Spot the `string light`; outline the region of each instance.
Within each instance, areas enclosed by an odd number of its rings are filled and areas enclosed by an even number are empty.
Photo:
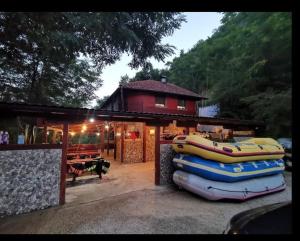
[[[94,118],[90,118],[89,120],[92,124],[95,120]]]

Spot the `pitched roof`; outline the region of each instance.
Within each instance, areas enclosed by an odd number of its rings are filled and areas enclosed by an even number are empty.
[[[191,91],[175,85],[170,83],[162,83],[161,81],[149,80],[140,80],[142,81],[138,81],[130,82],[123,86],[123,88],[129,89],[140,90],[158,92],[162,93],[161,92],[170,94],[174,94],[179,95],[191,97],[202,99],[207,99]]]

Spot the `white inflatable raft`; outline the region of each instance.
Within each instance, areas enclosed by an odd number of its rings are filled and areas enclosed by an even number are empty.
[[[285,189],[286,185],[283,175],[279,174],[247,180],[237,182],[233,183],[228,183],[210,180],[180,170],[176,170],[173,175],[173,180],[178,186],[210,200],[232,199],[239,200],[245,200],[253,197],[267,194],[279,191]]]

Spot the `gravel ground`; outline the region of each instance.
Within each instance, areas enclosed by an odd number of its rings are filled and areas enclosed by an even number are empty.
[[[178,189],[172,186],[160,186],[158,187],[145,183],[132,189],[141,188],[140,190],[135,190],[125,189],[119,195],[114,195],[121,190],[123,185],[122,181],[116,182],[120,184],[113,185],[113,181],[106,183],[111,183],[111,189],[115,188],[115,192],[112,197],[108,195],[109,187],[105,187],[104,196],[94,194],[89,200],[80,196],[78,189],[74,188],[71,193],[77,197],[70,198],[68,203],[62,206],[54,207],[30,213],[4,218],[0,220],[0,233],[29,234],[59,233],[79,234],[83,233],[92,234],[126,234],[130,233],[137,234],[177,234],[182,233],[193,234],[220,234],[224,230],[227,223],[232,216],[237,213],[248,209],[258,207],[267,204],[291,200],[291,173],[287,172],[285,174],[287,184],[287,188],[283,191],[246,201],[241,203],[234,202],[209,201],[186,191]],[[95,188],[90,183],[91,189]],[[80,189],[85,185],[80,185]]]

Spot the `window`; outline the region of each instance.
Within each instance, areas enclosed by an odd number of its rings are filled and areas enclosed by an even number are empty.
[[[165,97],[157,96],[155,100],[155,106],[158,107],[165,107]]]
[[[186,106],[186,101],[182,99],[178,99],[177,109],[184,110],[185,110]]]

